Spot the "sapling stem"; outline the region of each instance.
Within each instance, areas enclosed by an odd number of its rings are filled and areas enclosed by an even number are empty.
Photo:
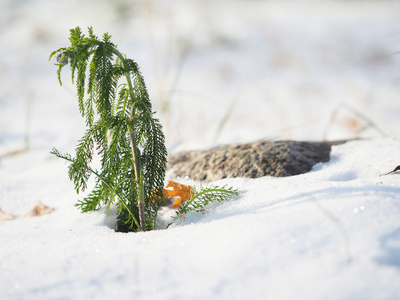
[[[144,191],[143,178],[141,170],[140,158],[139,149],[137,149],[137,147],[134,132],[131,125],[130,127],[128,124],[128,128],[130,136],[132,153],[134,168],[135,173],[135,177],[137,184],[138,198],[138,202],[139,218],[141,232],[146,230],[144,210]],[[132,110],[134,111],[134,107]],[[131,121],[129,122],[132,122],[132,118]]]
[[[125,77],[128,85],[129,90],[129,94],[133,103],[129,120],[128,129],[130,137],[132,153],[135,175],[137,185],[138,197],[138,207],[139,213],[140,231],[146,231],[145,215],[144,202],[144,189],[143,178],[141,170],[140,155],[139,148],[138,150],[133,127],[131,125],[134,119],[136,112],[135,105],[136,101],[138,101],[133,92],[133,87],[130,75],[128,72],[124,72]],[[117,50],[113,48],[113,53],[119,58],[124,67],[126,67],[126,60],[123,54]]]

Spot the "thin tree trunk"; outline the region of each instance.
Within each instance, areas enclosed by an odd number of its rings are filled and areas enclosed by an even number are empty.
[[[138,201],[139,219],[140,227],[141,231],[146,231],[145,215],[144,210],[144,189],[143,178],[141,169],[140,154],[137,148],[133,127],[131,124],[128,124],[128,128],[130,135],[131,144],[133,160],[134,163],[135,177],[137,184]],[[127,81],[130,96],[133,102],[137,101],[133,91],[133,87],[129,72],[125,72],[125,77]],[[126,64],[125,57],[119,51],[114,50],[114,52],[121,61],[125,67]],[[131,113],[131,118],[130,123],[132,122],[135,115],[135,108],[133,105]]]
[[[145,230],[146,232],[146,227],[144,209],[144,192],[143,179],[141,169],[140,158],[140,154],[138,153],[134,132],[129,125],[129,128],[132,153],[134,165],[135,177],[137,184],[138,204],[139,216],[140,230],[144,232]]]

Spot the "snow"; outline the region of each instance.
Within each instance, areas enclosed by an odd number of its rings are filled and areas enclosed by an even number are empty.
[[[399,173],[381,176],[399,165],[400,139],[400,55],[389,55],[400,50],[398,1],[177,1],[97,1],[10,1],[0,3],[0,202],[0,209],[15,216],[14,220],[0,222],[0,299],[317,299],[400,299],[400,188]],[[92,25],[98,36],[108,30],[121,51],[139,62],[155,108],[164,126],[170,151],[209,147],[220,144],[245,142],[263,138],[320,140],[324,139],[363,138],[332,147],[330,162],[316,164],[309,173],[284,178],[226,179],[214,183],[240,189],[240,195],[223,203],[210,206],[206,214],[192,213],[165,229],[173,212],[162,212],[159,230],[143,233],[115,233],[115,210],[82,214],[73,206],[78,198],[68,177],[65,164],[48,153],[54,145],[63,152],[72,152],[84,129],[68,73],[63,74],[63,88],[58,85],[54,66],[47,61],[50,51],[67,44],[68,30],[78,25],[82,27]],[[36,199],[55,209],[52,214],[29,218],[23,217]],[[201,184],[180,177],[183,184]]]

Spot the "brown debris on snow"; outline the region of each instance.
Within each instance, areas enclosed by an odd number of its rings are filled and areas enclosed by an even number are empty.
[[[38,200],[37,199],[34,203],[33,207],[23,216],[28,217],[34,217],[52,213],[54,210],[54,209],[45,205],[41,202]]]
[[[11,214],[4,212],[0,207],[0,222],[3,221],[8,221],[14,219],[14,216]]]

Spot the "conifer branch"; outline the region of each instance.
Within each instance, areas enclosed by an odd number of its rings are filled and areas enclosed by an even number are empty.
[[[200,186],[199,192],[194,188],[192,189],[191,194],[188,200],[184,202],[176,212],[177,216],[183,215],[189,212],[189,211],[204,212],[207,205],[208,205],[212,202],[221,202],[230,198],[231,197],[239,194],[238,190],[231,187],[223,186],[224,187],[212,186],[204,187]]]
[[[129,201],[124,196],[120,194],[114,186],[104,178],[97,172],[91,168],[87,166],[86,165],[86,170],[94,175],[111,190],[112,190],[119,199],[121,204],[122,204],[132,217],[132,218],[137,226],[139,227],[139,223],[132,212],[131,212],[129,208],[125,203]],[[67,154],[63,155],[55,148],[54,147],[50,153],[54,155],[71,163],[75,163],[75,160],[71,158],[71,156]],[[94,206],[92,206],[90,210],[94,210],[99,208],[100,207]],[[78,206],[82,206],[83,202],[78,202]],[[85,210],[83,211],[89,211],[87,210],[83,209]]]

